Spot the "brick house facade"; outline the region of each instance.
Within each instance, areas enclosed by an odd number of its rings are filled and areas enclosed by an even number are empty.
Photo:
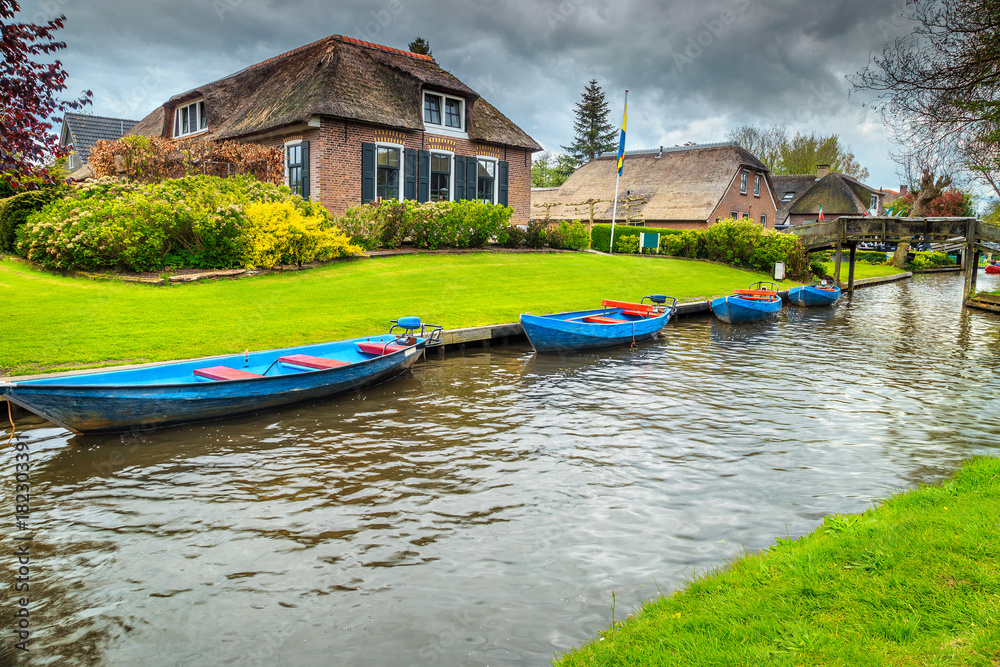
[[[335,216],[349,207],[378,198],[423,201],[474,199],[512,206],[514,222],[526,223],[530,216],[530,169],[532,153],[542,149],[535,141],[481,97],[426,56],[335,35],[252,66],[223,79],[176,96],[138,123],[130,133],[148,136],[234,140],[281,148],[285,155],[285,181],[296,193],[321,203]]]
[[[702,229],[724,218],[752,219],[768,228],[774,228],[777,207],[769,169],[754,156],[733,142],[633,151],[626,152],[619,189],[617,222],[625,223],[625,214],[622,200],[626,195],[638,200],[632,211],[632,224],[679,229]],[[559,188],[536,188],[531,192],[534,218],[544,217],[547,208],[550,221],[589,219],[589,207],[584,202],[598,200],[594,213],[595,222],[610,223],[613,212],[617,155],[606,155],[592,160],[578,169]]]

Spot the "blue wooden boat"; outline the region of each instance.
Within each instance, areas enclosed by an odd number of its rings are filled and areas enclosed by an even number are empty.
[[[130,369],[88,372],[10,382],[0,382],[0,396],[60,426],[83,434],[148,429],[252,413],[298,402],[324,398],[364,388],[396,376],[410,367],[428,344],[440,344],[442,327],[422,324],[417,317],[408,317],[393,321],[388,334],[273,350],[162,363]]]
[[[841,296],[841,289],[835,285],[825,283],[820,283],[792,288],[788,292],[788,297],[791,302],[804,307],[825,306],[829,306],[836,302]]]
[[[676,311],[677,298],[661,295],[644,296],[639,304],[606,300],[602,301],[602,308],[537,316],[525,313],[520,316],[520,322],[535,351],[540,353],[561,352],[572,352],[631,344],[655,337]],[[673,302],[666,306],[668,299]]]
[[[732,295],[715,299],[711,302],[711,309],[715,316],[724,322],[734,324],[755,321],[765,319],[774,315],[782,309],[782,299],[777,293],[777,284],[772,282],[760,281],[750,285],[748,290],[736,289]]]

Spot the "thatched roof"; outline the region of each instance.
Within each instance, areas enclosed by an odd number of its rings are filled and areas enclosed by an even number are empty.
[[[778,225],[785,224],[791,207],[802,195],[818,181],[817,175],[786,175],[782,176],[772,176],[778,207],[775,224]],[[791,193],[791,199],[786,198]]]
[[[441,68],[431,57],[334,35],[249,67],[227,77],[175,96],[136,125],[132,134],[170,137],[174,107],[196,99],[205,99],[208,131],[197,136],[209,140],[236,139],[263,132],[308,122],[313,116],[326,116],[406,130],[424,130],[422,90],[433,90],[465,98],[469,111],[468,134],[472,140],[536,150],[542,149],[534,140],[470,88]]]
[[[750,153],[735,143],[722,143],[626,152],[619,188],[619,198],[628,191],[649,201],[641,209],[643,220],[688,221],[708,220],[726,192],[738,170],[744,166],[768,173],[768,168]],[[552,220],[588,218],[588,206],[572,206],[592,198],[604,201],[595,207],[595,220],[611,220],[618,155],[610,154],[592,160],[578,169],[558,189],[532,189],[532,217],[541,218],[545,216],[545,204],[558,203],[549,210]],[[617,215],[624,215],[620,205]]]
[[[786,218],[788,214],[805,215],[818,214],[821,203],[824,217],[863,214],[870,209],[872,195],[878,192],[848,176],[834,172],[817,180],[790,203],[787,209],[783,208]],[[783,217],[779,213],[778,220]]]

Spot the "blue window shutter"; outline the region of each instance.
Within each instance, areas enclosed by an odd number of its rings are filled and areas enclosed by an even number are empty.
[[[498,171],[497,175],[498,181],[498,199],[497,203],[504,206],[508,206],[508,195],[509,163],[501,160],[498,164]]]
[[[304,140],[301,144],[302,174],[302,198],[308,200],[310,196],[310,171],[309,142]]]
[[[466,191],[467,199],[476,201],[477,197],[478,159],[474,156],[468,158],[466,164]]]
[[[416,185],[417,177],[417,151],[414,149],[404,149],[404,194],[403,199],[412,201],[417,199]]]
[[[362,172],[361,195],[361,203],[373,202],[375,198],[376,170],[376,148],[375,144],[367,143],[362,143]]]
[[[422,203],[429,201],[430,155],[429,151],[422,150],[418,152],[418,172],[417,195],[417,202]]]
[[[458,201],[466,199],[465,182],[464,174],[465,174],[467,158],[464,156],[455,156],[455,200]]]

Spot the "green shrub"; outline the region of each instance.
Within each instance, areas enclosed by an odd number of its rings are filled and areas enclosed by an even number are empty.
[[[886,264],[887,260],[886,253],[874,251],[858,251],[855,255],[855,262],[862,262],[874,265]]]
[[[666,237],[683,234],[682,230],[654,227],[640,227],[616,224],[614,229],[616,245],[619,239],[624,236],[634,236],[638,238],[641,233],[660,233],[660,243],[662,248]],[[591,248],[608,253],[610,245],[611,224],[594,224],[591,231]]]
[[[123,182],[109,177],[85,182],[29,217],[18,242],[18,250],[30,259],[44,265],[70,269],[110,268],[139,271],[155,271],[167,266],[179,266],[229,268],[243,265],[247,218],[244,209],[250,203],[288,202],[304,216],[329,216],[321,206],[292,195],[286,187],[262,183],[249,176],[231,177],[194,176],[143,185]]]
[[[729,218],[701,230],[684,232],[678,237],[672,237],[666,245],[671,255],[711,260],[738,267],[770,273],[775,262],[784,262],[789,276],[795,278],[808,278],[808,259],[797,236],[766,229],[762,226],[748,220],[736,220]]]
[[[520,227],[515,225],[510,225],[506,231],[506,238],[502,243],[503,246],[509,248],[517,248],[525,246],[526,231]]]
[[[380,214],[379,205],[369,203],[348,208],[344,215],[338,218],[336,222],[337,226],[351,239],[351,243],[357,245],[365,250],[373,250],[382,246],[383,233],[385,225]]]
[[[589,248],[590,244],[590,234],[581,221],[577,220],[572,222],[566,221],[560,221],[554,228],[550,228],[547,233],[547,244],[554,248],[578,250],[584,250]]]
[[[350,244],[350,239],[333,224],[325,210],[303,211],[287,202],[253,203],[246,206],[246,223],[244,227],[246,242],[243,249],[243,264],[246,268],[271,267],[281,262],[298,264],[318,260],[323,261],[338,257],[343,257],[361,253],[361,247]]]
[[[919,251],[913,253],[914,257],[908,264],[908,268],[916,271],[932,268],[936,268],[946,266],[952,266],[956,263],[953,257],[941,252],[935,252]]]
[[[16,251],[17,232],[31,214],[40,210],[57,196],[58,190],[51,188],[45,188],[37,190],[24,192],[0,201],[0,252],[12,252]]]
[[[638,236],[630,235],[623,235],[619,237],[616,234],[615,245],[615,252],[623,254],[637,254],[639,251],[640,243],[640,239]]]

